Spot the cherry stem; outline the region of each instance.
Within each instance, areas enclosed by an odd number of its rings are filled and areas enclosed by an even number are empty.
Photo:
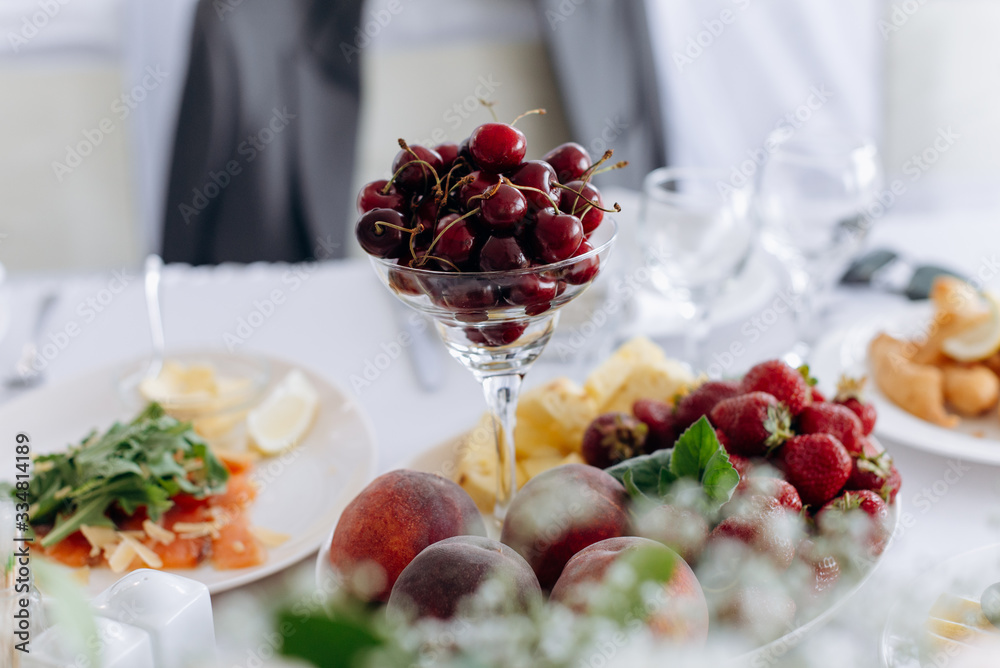
[[[452,227],[461,221],[480,212],[480,208],[478,207],[457,218],[446,225],[433,239],[424,255],[426,257],[434,248],[443,235]]]
[[[422,223],[419,223],[413,228],[414,232],[410,235],[408,244],[412,259],[416,259],[416,249],[415,244],[417,235],[424,231],[424,227]]]
[[[450,187],[449,192],[450,192],[464,185],[475,181],[475,177],[470,174],[465,176],[458,180],[455,184]]]
[[[534,187],[515,184],[505,177],[502,177],[502,181],[508,185],[518,190],[525,191],[530,191],[539,193],[546,197],[554,209],[559,209],[557,204],[553,199],[550,194],[540,189]]]
[[[383,228],[389,228],[399,230],[399,231],[413,235],[417,232],[417,228],[408,228],[383,221],[377,221],[372,225],[380,235],[384,233]]]
[[[518,121],[527,116],[532,115],[544,115],[548,112],[543,108],[537,108],[525,112],[516,117],[510,124],[511,127],[515,126]]]
[[[451,266],[457,272],[461,271],[459,267],[452,262],[446,259],[441,257],[424,254],[421,258],[419,262],[420,266],[423,266],[429,260],[433,259]]]
[[[398,143],[402,150],[410,154],[414,159],[401,166],[393,176],[393,178],[390,182],[394,181],[402,170],[411,165],[418,164],[426,171],[430,171],[435,180],[437,187],[440,188],[441,180],[437,173],[435,168],[429,163],[419,158],[419,157],[407,143],[403,138],[399,138]]]
[[[590,174],[591,177],[599,174],[614,170],[623,168],[629,165],[629,161],[620,161],[614,164],[600,169],[595,171]]]
[[[468,202],[478,199],[488,199],[492,197],[497,191],[504,181],[501,179],[489,190],[483,193],[476,195],[471,196],[468,200]]]
[[[499,122],[498,117],[493,107],[496,103],[493,101],[488,101],[481,97],[477,98],[480,104],[488,109],[492,117],[495,122]]]
[[[581,175],[580,180],[585,183],[588,182],[591,177],[599,166],[611,158],[613,154],[613,150],[610,149],[605,151],[601,159],[594,163]]]
[[[553,185],[565,190],[575,193],[578,197],[578,201],[574,203],[573,209],[574,215],[579,205],[579,200],[581,200],[592,207],[607,213],[620,212],[621,209],[617,202],[613,204],[613,209],[608,209],[604,208],[593,201],[588,199],[582,194],[582,190],[577,190],[566,185],[554,182]]]

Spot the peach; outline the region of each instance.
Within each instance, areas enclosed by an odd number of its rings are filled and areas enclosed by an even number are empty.
[[[580,614],[588,613],[590,592],[604,580],[613,564],[629,553],[642,548],[662,551],[674,560],[670,579],[663,584],[663,595],[645,620],[653,633],[662,638],[685,643],[704,644],[707,639],[709,623],[709,613],[705,595],[695,574],[684,560],[674,551],[658,542],[640,537],[622,537],[603,540],[580,551],[569,561],[551,593],[550,600],[562,603]]]
[[[518,552],[532,567],[543,589],[551,589],[572,556],[584,548],[605,539],[625,535],[629,532],[629,497],[623,485],[603,470],[583,464],[568,464],[548,470],[530,480],[515,497],[507,513],[502,530],[501,541]]]
[[[495,614],[506,612],[526,612],[534,601],[541,601],[541,590],[534,572],[525,560],[511,548],[495,540],[478,536],[458,536],[440,541],[426,548],[403,570],[392,589],[386,613],[408,618],[429,616],[447,620],[459,613],[462,601],[477,591],[485,582],[495,579],[510,590],[489,611]]]
[[[343,578],[343,587],[359,599],[384,602],[388,600],[392,587],[403,570],[423,549],[443,539],[463,535],[485,536],[486,532],[482,517],[473,501],[465,491],[455,483],[437,475],[409,470],[395,470],[376,478],[346,507],[337,524],[330,546],[329,559]]]

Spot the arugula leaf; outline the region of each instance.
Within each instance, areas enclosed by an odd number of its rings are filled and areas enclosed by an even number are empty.
[[[115,506],[130,516],[143,507],[154,521],[173,506],[172,497],[184,492],[200,499],[224,491],[229,473],[203,439],[194,432],[191,425],[167,416],[160,405],[151,403],[129,423],[115,423],[104,433],[91,432],[77,445],[62,453],[36,457],[28,491],[30,499],[29,518],[33,526],[51,525],[51,529],[40,542],[45,547],[53,545],[85,525],[114,526],[106,513]]]

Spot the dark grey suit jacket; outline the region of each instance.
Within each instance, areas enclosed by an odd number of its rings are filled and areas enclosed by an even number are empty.
[[[589,149],[596,160],[606,147],[614,149],[616,159],[629,159],[630,167],[601,175],[601,182],[639,189],[644,175],[653,169],[665,165],[665,121],[660,102],[659,88],[644,0],[536,0],[541,31],[547,44],[574,139]]]
[[[352,30],[359,22],[362,0],[200,0],[195,17],[190,62],[179,117],[165,211],[162,252],[165,260],[199,264],[224,262],[289,261],[335,257],[345,254],[346,221],[353,195],[351,191],[360,94],[358,56],[347,59],[339,45],[353,42]]]

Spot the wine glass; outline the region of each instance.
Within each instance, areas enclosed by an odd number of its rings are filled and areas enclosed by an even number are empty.
[[[846,268],[867,234],[873,221],[871,211],[884,181],[878,151],[871,141],[838,129],[826,123],[815,122],[799,128],[783,127],[772,133],[766,144],[774,149],[757,178],[756,210],[762,224],[762,244],[784,263],[789,273],[797,339],[786,359],[793,364],[802,364],[822,328],[822,306],[833,284]]]
[[[727,185],[728,174],[720,170],[693,168],[660,168],[648,174],[644,181],[640,229],[653,288],[680,305],[681,314],[690,322],[685,329],[686,359],[694,369],[704,368],[703,344],[708,332],[711,309],[729,281],[742,270],[750,254],[753,236],[750,212],[750,192],[748,188],[732,188]]]
[[[557,323],[559,309],[583,293],[594,280],[607,259],[616,238],[617,228],[613,220],[605,218],[576,256],[557,263],[514,270],[486,272],[443,272],[400,265],[394,260],[370,256],[372,264],[383,283],[408,306],[432,317],[449,353],[470,370],[482,386],[488,407],[494,417],[499,466],[494,517],[501,522],[516,490],[516,466],[513,436],[518,395],[524,375],[543,350]]]

